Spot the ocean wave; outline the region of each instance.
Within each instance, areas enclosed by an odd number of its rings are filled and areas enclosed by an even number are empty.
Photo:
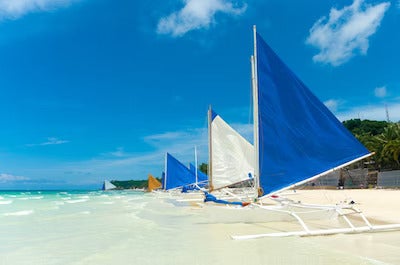
[[[101,204],[108,204],[106,205],[114,204],[114,202],[104,202]]]
[[[66,202],[71,204],[85,202],[89,200],[85,199],[79,199],[77,200],[66,200]]]
[[[30,215],[34,213],[34,211],[32,210],[26,210],[24,211],[13,212],[7,213],[2,214],[5,216],[21,216]]]
[[[20,200],[39,200],[45,198],[42,196],[28,196],[30,197],[25,197],[17,198]]]
[[[10,204],[14,201],[9,200],[5,201],[1,200],[0,203],[0,205],[5,204]]]
[[[130,197],[130,198],[125,201],[132,201],[143,200],[143,197]]]

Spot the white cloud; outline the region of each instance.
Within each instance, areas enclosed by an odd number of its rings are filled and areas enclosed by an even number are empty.
[[[73,1],[78,1],[76,0],[0,0],[0,19],[16,19],[28,13],[36,12],[41,11],[49,11],[55,8],[67,5]]]
[[[212,24],[215,23],[215,15],[218,13],[223,13],[231,15],[239,15],[246,11],[247,6],[244,4],[240,6],[234,4],[229,0],[183,0],[184,4],[184,7],[178,11],[174,12],[167,16],[160,19],[157,28],[157,32],[160,34],[169,34],[175,37],[181,36],[192,30],[207,28]]]
[[[383,87],[379,87],[375,88],[374,92],[376,97],[381,98],[382,98],[386,97],[387,93],[386,87],[384,85]]]
[[[390,2],[385,2],[374,5],[364,4],[364,0],[354,0],[353,4],[342,9],[331,8],[329,18],[323,17],[316,22],[310,30],[310,34],[307,39],[306,43],[314,46],[321,51],[312,58],[316,62],[329,63],[335,66],[341,65],[358,53],[365,55],[369,46],[369,42],[368,38],[374,34],[379,26],[386,11],[390,7]]]
[[[40,146],[53,145],[57,145],[62,144],[70,142],[66,140],[61,140],[55,137],[49,137],[46,142],[44,142],[36,144],[27,144],[27,146]]]
[[[93,159],[57,165],[53,164],[53,168],[42,169],[41,174],[48,176],[63,174],[72,182],[76,179],[82,180],[82,173],[85,172],[85,180],[94,183],[100,183],[105,177],[109,179],[143,179],[147,178],[147,174],[151,173],[155,176],[161,176],[161,173],[164,169],[164,162],[165,154],[167,151],[184,164],[193,163],[195,159],[194,151],[195,145],[197,148],[198,160],[200,163],[208,161],[208,155],[207,128],[200,128],[182,131],[168,132],[146,136],[142,140],[154,149],[146,153],[141,151],[136,153],[133,149],[128,152],[119,147],[115,152],[107,153],[103,153]]]
[[[351,119],[355,119],[360,118],[358,119],[381,120],[387,120],[386,113],[386,109],[384,103],[377,105],[368,105],[355,107],[345,112],[336,113],[337,118],[342,121]],[[396,122],[400,121],[400,103],[386,103],[389,113],[389,117],[391,121]]]
[[[125,157],[129,156],[130,154],[126,152],[125,151],[123,147],[117,147],[115,151],[110,152],[106,153],[102,153],[101,155],[107,157],[114,157],[118,158]]]
[[[21,181],[28,180],[30,179],[22,176],[15,176],[10,174],[2,173],[0,175],[0,183],[10,182]]]
[[[118,157],[123,157],[129,155],[126,153],[125,152],[123,147],[118,147],[116,151],[109,153],[113,156]]]
[[[337,111],[339,103],[339,100],[331,99],[324,102],[325,105],[329,110],[333,112]]]

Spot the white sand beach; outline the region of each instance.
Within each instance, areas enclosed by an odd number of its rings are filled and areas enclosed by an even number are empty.
[[[178,207],[149,195],[131,192],[101,193],[91,193],[85,194],[52,194],[36,200],[22,200],[28,195],[0,195],[5,199],[13,203],[0,205],[0,265],[31,264],[97,264],[227,264],[231,265],[250,264],[400,264],[400,231],[308,237],[265,238],[241,241],[231,240],[230,235],[239,235],[283,231],[294,229],[293,224],[283,222],[275,223],[210,223],[200,207]],[[400,191],[394,190],[299,190],[291,198],[310,203],[333,203],[353,200],[373,222],[400,222],[399,204],[400,200]],[[64,201],[77,200],[85,195],[85,201],[71,204]],[[22,215],[8,214],[30,210],[30,214]]]
[[[388,222],[393,222],[400,223],[400,190],[386,189],[354,189],[332,190],[320,190],[317,189],[313,190],[300,190],[296,191],[295,195],[288,197],[294,200],[298,200],[304,203],[334,204],[342,202],[345,203],[355,202],[356,207],[360,209],[367,217],[377,221]]]

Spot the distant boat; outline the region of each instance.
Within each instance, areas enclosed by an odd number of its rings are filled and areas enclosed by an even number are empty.
[[[163,190],[181,189],[185,186],[190,185],[198,183],[197,182],[195,171],[193,172],[187,167],[170,154],[166,152],[165,161],[165,172],[162,179],[162,186]]]
[[[162,188],[162,186],[161,182],[160,182],[154,177],[150,174],[148,176],[148,187],[147,191],[151,192],[151,191]]]
[[[110,182],[111,181],[105,180],[102,187],[102,190],[113,190],[117,188],[117,187]]]

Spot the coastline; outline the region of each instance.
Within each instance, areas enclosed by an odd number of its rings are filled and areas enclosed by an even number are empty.
[[[201,208],[188,206],[178,207],[161,199],[136,192],[123,191],[105,192],[98,191],[83,193],[55,192],[51,195],[44,192],[39,197],[35,194],[5,195],[0,200],[13,202],[9,204],[0,205],[0,264],[72,264],[77,265],[100,264],[225,264],[236,265],[247,264],[368,264],[400,264],[400,231],[326,236],[269,238],[241,241],[232,240],[229,236],[292,230],[294,225],[288,222],[262,223],[213,223],[208,221]],[[375,224],[375,219],[384,222],[400,222],[400,215],[397,211],[400,200],[400,190],[354,190],[297,190],[290,198],[307,203],[333,203],[354,200],[357,206],[363,210],[368,219]]]

